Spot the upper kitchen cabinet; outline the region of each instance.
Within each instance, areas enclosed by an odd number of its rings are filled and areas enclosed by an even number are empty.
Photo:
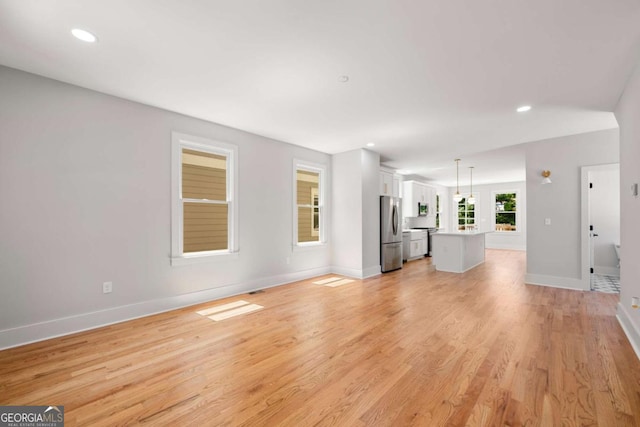
[[[428,185],[415,181],[407,181],[403,183],[403,213],[405,217],[411,217],[426,216],[435,218],[436,214],[436,189]]]
[[[391,171],[384,169],[380,169],[380,195],[386,196],[401,197],[400,186],[400,176],[395,174]]]
[[[437,212],[437,202],[436,200],[437,196],[437,192],[436,188],[426,185],[425,186],[425,198],[427,202],[428,206],[428,212],[427,216],[435,219]]]

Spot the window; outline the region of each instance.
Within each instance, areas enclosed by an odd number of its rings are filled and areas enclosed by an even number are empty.
[[[441,212],[440,205],[440,195],[438,194],[436,194],[436,228],[440,229],[440,216]]]
[[[517,192],[513,191],[514,192],[502,193],[494,193],[494,204],[495,210],[494,214],[495,228],[495,232],[513,232],[517,231],[518,214],[517,207]]]
[[[475,219],[475,204],[471,204],[467,203],[467,198],[463,198],[460,202],[457,203],[458,221],[458,231],[476,230]],[[477,195],[476,197],[476,204],[477,202]]]
[[[324,181],[324,166],[296,161],[294,167],[295,174],[294,197],[295,201],[294,212],[294,228],[295,244],[300,245],[316,244],[324,242],[324,211],[323,201]]]
[[[172,136],[172,264],[190,263],[190,259],[200,258],[201,261],[216,255],[236,252],[237,232],[236,191],[235,193],[237,148],[232,145],[192,136],[175,133]]]

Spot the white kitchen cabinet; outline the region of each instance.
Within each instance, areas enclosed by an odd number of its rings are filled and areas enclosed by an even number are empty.
[[[413,184],[412,182],[412,190],[414,194],[414,200],[421,203],[427,203],[427,190],[425,185],[418,183],[414,182]]]
[[[437,207],[436,196],[437,193],[435,188],[430,186],[425,186],[425,197],[429,207],[428,216],[436,218],[435,217],[437,212],[436,211]]]
[[[401,186],[401,177],[398,175],[394,174],[392,178],[393,180],[392,184],[393,194],[391,194],[395,197],[402,197]]]
[[[403,184],[403,188],[402,211],[404,217],[418,217],[418,201],[417,197],[419,197],[415,190],[415,181],[404,181]]]
[[[403,192],[402,197],[402,212],[405,217],[418,217],[418,204],[428,204],[428,215],[435,214],[435,204],[430,199],[431,197],[430,192],[432,189],[435,195],[435,189],[419,182],[415,181],[406,181],[402,183]]]
[[[410,258],[413,258],[420,257],[424,256],[423,245],[422,239],[418,240],[413,240],[409,243],[411,243],[410,250]]]
[[[403,215],[406,217],[418,217],[418,204],[427,204],[428,208],[427,216],[433,216],[435,219],[436,211],[436,189],[428,185],[414,181],[405,181],[403,184]]]
[[[393,173],[385,170],[380,170],[380,195],[386,196],[401,197],[400,186],[401,179],[400,176]]]
[[[411,260],[420,258],[425,255],[425,248],[424,237],[426,234],[426,232],[421,230],[412,230],[403,232],[403,260]]]
[[[385,196],[393,196],[393,174],[385,171],[380,171],[380,195]]]

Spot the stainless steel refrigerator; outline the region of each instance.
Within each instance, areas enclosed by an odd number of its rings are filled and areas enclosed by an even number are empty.
[[[381,250],[381,266],[382,272],[386,272],[402,268],[402,229],[401,224],[402,218],[401,203],[401,199],[397,197],[385,196],[380,196]]]

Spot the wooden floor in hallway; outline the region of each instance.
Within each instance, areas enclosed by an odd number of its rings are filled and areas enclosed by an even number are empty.
[[[138,424],[161,425],[292,426],[330,425],[345,426],[482,426],[486,425],[569,426],[593,425],[610,426],[640,425],[640,364],[614,314],[619,295],[548,288],[524,284],[525,252],[488,250],[486,263],[464,274],[436,272],[428,258],[407,263],[402,270],[333,287],[312,283],[329,276],[293,283],[250,295],[242,295],[0,352],[0,405],[64,405],[66,425],[108,426]],[[240,300],[264,308],[216,321],[195,312]]]

